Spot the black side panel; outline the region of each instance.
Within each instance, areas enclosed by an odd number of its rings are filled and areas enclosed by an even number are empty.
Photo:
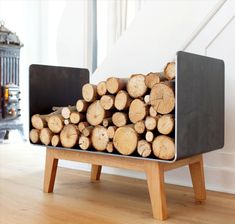
[[[77,99],[82,98],[82,94],[81,90],[83,85],[89,82],[89,71],[86,69],[75,68],[63,67],[52,66],[40,65],[31,65],[29,69],[29,93],[30,117],[34,114],[38,113],[42,114],[46,114],[51,112],[53,106],[58,106],[75,105]]]
[[[224,66],[224,61],[216,59],[184,52],[178,52],[177,59],[177,131],[177,159],[222,148],[224,144]]]

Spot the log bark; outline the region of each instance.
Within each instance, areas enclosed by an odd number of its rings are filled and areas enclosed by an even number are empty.
[[[128,126],[119,127],[116,131],[114,135],[113,142],[114,146],[118,151],[121,154],[125,155],[129,155],[133,153],[136,149],[138,140],[138,135],[136,131],[134,130],[133,125],[126,125]]]
[[[145,125],[146,129],[151,131],[157,128],[158,123],[159,119],[159,116],[154,117],[148,116],[147,116],[145,120]]]
[[[78,129],[80,133],[84,130],[82,129],[84,129],[89,126],[91,125],[87,122],[80,122],[78,125]]]
[[[106,94],[107,93],[106,82],[104,81],[102,81],[98,83],[97,87],[97,91],[98,95],[102,96]]]
[[[139,140],[138,143],[137,147],[137,151],[140,156],[145,157],[145,158],[150,156],[152,152],[152,148],[150,143],[145,140]]]
[[[141,74],[135,74],[131,76],[127,84],[127,90],[130,96],[134,98],[138,98],[143,96],[146,92],[147,91],[147,87],[145,83],[145,76]]]
[[[110,112],[103,109],[103,107],[101,105],[99,100],[98,100],[94,102],[88,107],[86,115],[87,120],[90,124],[94,126],[98,125],[102,123],[104,118],[110,117]]]
[[[163,135],[158,135],[160,136],[155,137],[153,142],[152,145],[153,152],[155,156],[161,159],[169,160],[174,158],[175,154],[175,147],[174,140],[171,138],[167,136]]]
[[[114,100],[116,98],[112,95],[103,95],[100,100],[100,103],[102,107],[106,110],[109,110],[114,108]]]
[[[134,124],[134,128],[137,133],[139,134],[143,134],[145,131],[145,123],[142,119],[141,121],[139,121]]]
[[[164,69],[164,76],[169,80],[173,80],[175,77],[175,72],[176,74],[175,69],[175,62],[170,62],[169,64],[168,62]]]
[[[154,139],[154,135],[152,131],[147,131],[145,135],[145,138],[147,142],[152,142]]]
[[[65,126],[64,127],[61,132],[60,134],[60,138],[62,146],[67,148],[71,148],[75,146],[78,142],[79,133],[78,129],[75,125],[71,124],[69,124]]]
[[[79,99],[76,103],[76,108],[78,112],[86,112],[87,109],[90,104],[91,103],[84,101],[86,100]]]
[[[163,82],[165,83],[160,83],[155,85],[151,90],[150,97],[150,103],[157,112],[158,113],[163,114],[167,114],[171,112],[174,108],[175,104],[174,90],[174,86],[173,82]]]
[[[139,99],[135,99],[135,101],[134,99],[130,105],[129,110],[129,117],[131,122],[134,123],[135,123],[142,120],[146,117],[148,113],[147,106],[143,101]]]
[[[150,72],[152,73],[148,73],[145,77],[145,83],[148,88],[152,89],[152,87],[156,84],[161,83],[159,82],[163,81],[167,79],[163,76],[163,73],[159,73],[155,72],[157,73]]]
[[[124,110],[128,109],[130,105],[132,100],[128,93],[124,90],[122,90],[118,92],[115,98],[114,105],[117,110]]]
[[[95,149],[99,151],[103,151],[106,150],[107,145],[109,141],[109,138],[107,133],[107,129],[104,127],[99,125],[95,127],[92,132],[91,139],[92,144]]]
[[[114,147],[113,142],[109,142],[107,145],[106,149],[109,153],[113,153],[114,149]]]
[[[64,120],[62,116],[60,115],[54,115],[50,117],[48,121],[48,126],[50,130],[54,133],[60,133],[64,125]]]
[[[105,127],[107,127],[111,125],[112,123],[112,118],[110,117],[111,118],[107,118],[103,119],[102,125]]]
[[[94,126],[89,126],[87,127],[82,130],[82,134],[86,137],[91,136],[92,132],[94,128]]]
[[[74,111],[76,111],[76,106],[69,106],[67,107],[63,107],[61,113],[61,114],[64,119],[69,119],[70,118],[70,114]]]
[[[115,126],[120,127],[126,125],[128,121],[128,117],[126,113],[122,112],[115,112],[112,117],[112,121]]]
[[[55,147],[60,145],[60,139],[59,135],[53,135],[51,141],[51,145]]]
[[[157,111],[151,106],[150,105],[149,111],[149,115],[153,117],[156,117],[157,115]]]
[[[29,137],[32,143],[37,144],[35,143],[40,143],[40,130],[36,129],[31,129],[29,135]]]
[[[114,94],[121,90],[126,88],[127,79],[123,79],[114,77],[111,77],[107,79],[106,82],[106,87],[108,92],[112,94]]]
[[[80,122],[85,120],[86,119],[85,114],[75,111],[71,113],[70,116],[70,122],[73,124],[78,124]]]
[[[42,130],[41,128],[40,135],[40,141],[45,145],[49,145],[51,143],[51,139],[53,135],[52,131],[48,128],[43,128]]]
[[[117,127],[115,126],[109,126],[107,129],[107,133],[109,138],[112,139],[113,139],[115,132],[117,129]]]
[[[81,135],[79,139],[79,147],[84,150],[86,150],[91,147],[92,143],[91,145],[91,139],[85,136]]]
[[[97,100],[97,87],[98,86],[94,85],[88,83],[84,85],[83,85],[82,89],[82,93],[83,99],[87,102],[95,102],[93,101]]]
[[[160,133],[165,135],[169,134],[173,131],[174,127],[174,115],[170,114],[166,114],[168,115],[164,115],[159,118],[157,128]]]

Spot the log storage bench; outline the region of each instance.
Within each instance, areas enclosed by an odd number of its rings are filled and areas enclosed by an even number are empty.
[[[110,77],[96,85],[89,83],[89,73],[87,69],[60,67],[40,65],[31,65],[29,82],[30,94],[30,132],[29,137],[32,144],[41,145],[46,145],[47,149],[44,182],[44,191],[49,193],[53,191],[58,161],[60,159],[83,162],[92,164],[91,173],[91,181],[99,181],[102,166],[107,166],[131,169],[147,173],[146,174],[153,214],[154,218],[162,220],[167,219],[167,212],[166,197],[164,187],[164,172],[169,170],[188,165],[191,175],[195,196],[195,200],[200,202],[206,200],[206,195],[202,154],[223,147],[224,141],[224,61],[217,59],[184,52],[178,52],[175,61],[167,63],[161,72],[151,72],[147,74],[132,74],[126,78],[119,78],[115,75]]]

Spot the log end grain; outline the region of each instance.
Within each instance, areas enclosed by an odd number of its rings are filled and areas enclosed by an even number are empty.
[[[52,131],[48,128],[43,128],[40,132],[40,141],[45,145],[49,145],[51,143],[51,139],[53,135]]]
[[[31,119],[32,126],[36,129],[40,130],[47,126],[47,124],[46,120],[39,115],[40,114],[36,114],[32,116]]]
[[[157,128],[160,133],[165,135],[169,134],[173,131],[174,127],[174,120],[173,115],[169,114],[170,115],[164,115],[160,117],[158,121]]]
[[[103,95],[100,100],[100,103],[102,107],[106,110],[109,110],[113,108],[114,106],[114,96],[112,95]]]
[[[78,140],[79,133],[77,128],[76,126],[72,124],[69,124],[65,126],[64,127],[62,130],[60,134],[60,138],[62,146],[67,148],[71,148],[75,146],[77,144]]]
[[[58,146],[59,146],[60,142],[60,138],[59,135],[53,135],[51,141],[51,145],[55,147]]]
[[[29,139],[30,137],[31,142],[35,144],[40,142],[40,130],[35,129],[31,129],[29,135]]]
[[[151,144],[145,140],[139,140],[138,143],[137,147],[137,151],[140,156],[145,157],[145,158],[150,156],[152,152]]]
[[[98,100],[94,102],[88,107],[86,115],[87,120],[91,125],[95,126],[101,124],[103,120],[105,117],[105,111],[101,105],[99,100]]]
[[[97,98],[97,87],[94,85],[88,83],[84,85],[83,85],[82,89],[82,93],[83,99],[87,102],[92,102],[96,100]]]
[[[135,74],[131,76],[127,84],[127,90],[130,96],[134,98],[142,97],[146,92],[147,91],[147,87],[145,83],[145,76],[141,74]]]
[[[126,113],[120,112],[115,112],[112,117],[112,121],[115,126],[120,127],[126,125],[128,121],[128,117]]]
[[[152,73],[148,73],[145,77],[145,83],[147,87],[151,89],[155,84],[160,83],[161,80],[160,77],[161,74],[160,73],[156,73],[150,72]]]
[[[89,102],[84,101],[86,100],[79,99],[76,103],[76,108],[78,112],[85,112],[86,111],[88,106],[89,106]]]
[[[98,83],[97,87],[97,91],[98,95],[102,96],[106,94],[107,93],[106,82],[104,81],[102,81]]]
[[[135,123],[139,121],[144,119],[147,115],[148,111],[147,113],[147,107],[145,103],[141,100],[140,99],[136,99],[132,101],[130,105],[129,112],[129,118],[132,123]]]
[[[120,90],[117,94],[115,98],[114,105],[117,110],[124,110],[128,109],[132,100],[129,95],[125,90]]]
[[[141,121],[139,121],[134,124],[134,128],[137,133],[139,134],[143,134],[145,131],[145,123],[142,119]]]
[[[111,77],[107,79],[106,82],[106,87],[108,92],[112,94],[114,94],[118,92],[118,91],[123,89],[127,86],[126,85],[127,80],[126,79],[122,79],[114,77]]]
[[[169,80],[173,80],[175,77],[175,62],[170,62],[169,64],[168,62],[164,69],[164,76]]]
[[[82,135],[81,137],[80,135],[79,142],[79,147],[84,150],[86,150],[90,148],[91,146],[91,139],[87,137]]]
[[[54,115],[50,117],[48,121],[48,126],[50,130],[54,133],[60,133],[60,132],[62,129],[64,125],[63,119],[61,115]]]
[[[91,139],[92,144],[95,149],[99,151],[103,151],[106,150],[107,145],[109,141],[109,138],[107,133],[107,129],[105,127],[101,126],[99,126],[99,125],[95,127],[92,132]]]
[[[107,129],[107,133],[109,138],[112,139],[113,139],[115,132],[117,129],[117,127],[115,126],[109,126]]]

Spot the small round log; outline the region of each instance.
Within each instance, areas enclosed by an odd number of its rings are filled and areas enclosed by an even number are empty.
[[[111,117],[109,118],[104,118],[102,124],[104,127],[107,127],[111,125],[112,123],[112,118]]]
[[[94,126],[89,126],[87,127],[82,130],[82,134],[86,137],[90,136],[91,135],[94,128]]]
[[[157,128],[159,117],[159,116],[154,117],[148,116],[147,116],[145,120],[145,125],[146,129],[151,131]]]
[[[123,79],[114,77],[111,77],[107,79],[106,82],[106,87],[108,92],[112,94],[114,94],[121,90],[126,88],[127,79]]]
[[[120,127],[126,125],[128,121],[128,117],[126,113],[122,112],[115,112],[112,117],[112,121],[115,126]]]
[[[55,147],[60,145],[60,139],[59,135],[53,135],[51,141],[51,145]]]
[[[160,136],[155,137],[153,142],[152,145],[153,152],[155,156],[161,159],[169,160],[174,158],[175,154],[175,147],[174,140],[171,138],[167,136],[163,135],[158,135]]]
[[[64,125],[64,120],[62,116],[60,115],[54,115],[50,117],[48,121],[48,126],[50,130],[54,133],[60,133]]]
[[[117,127],[115,126],[109,126],[107,129],[107,133],[109,138],[112,139],[113,139],[115,132],[117,129]]]
[[[76,103],[76,108],[78,112],[86,112],[87,109],[90,103],[85,101],[86,100],[79,99]]]
[[[62,117],[65,119],[69,119],[70,115],[73,111],[76,111],[76,106],[70,106],[66,107],[63,107],[61,113]]]
[[[114,100],[116,98],[112,95],[103,95],[100,100],[100,103],[102,107],[106,110],[109,110],[114,108]]]
[[[45,118],[45,116],[38,114],[36,114],[32,116],[31,119],[32,126],[36,129],[40,130],[46,127],[47,127],[47,122]]]
[[[175,69],[175,62],[170,62],[169,64],[168,62],[164,69],[164,76],[169,80],[173,80],[175,77],[175,72],[176,74]]]
[[[150,105],[149,111],[149,115],[153,117],[156,117],[157,115],[157,111],[151,106]]]
[[[42,130],[41,128],[40,135],[40,139],[41,143],[43,143],[45,145],[49,145],[51,143],[51,139],[53,135],[52,131],[48,128],[43,128]]]
[[[98,95],[102,96],[106,94],[107,93],[106,82],[104,81],[102,81],[98,83],[97,87],[97,91]]]
[[[144,97],[144,101],[146,104],[150,104],[150,95],[145,95]]]
[[[124,90],[122,90],[118,92],[115,98],[114,105],[117,110],[124,110],[128,109],[132,100],[128,93]]]
[[[132,98],[137,98],[141,97],[146,93],[147,89],[147,87],[145,83],[145,76],[141,74],[135,74],[131,76],[127,84],[127,90],[129,94]]]
[[[150,143],[145,140],[139,140],[138,143],[137,147],[137,151],[140,156],[145,157],[145,158],[150,156],[152,152],[152,148]]]
[[[29,135],[29,139],[30,137],[31,142],[35,144],[40,142],[40,130],[36,129],[31,129]]]
[[[147,142],[152,142],[154,138],[154,135],[152,131],[147,131],[145,135],[145,138]]]
[[[79,132],[76,126],[72,124],[69,124],[65,126],[64,127],[61,132],[60,135],[60,140],[63,147],[70,148],[74,147],[77,143],[78,142]]]
[[[84,150],[86,150],[91,147],[91,139],[85,136],[81,135],[79,139],[79,147]]]
[[[142,119],[141,121],[139,121],[134,124],[134,128],[137,133],[139,134],[143,134],[145,131],[145,123]]]
[[[88,83],[84,85],[83,85],[82,89],[82,93],[83,99],[87,102],[94,102],[97,98],[97,89],[96,85],[93,85]]]
[[[87,122],[81,122],[78,124],[78,128],[79,132],[80,132],[84,131],[82,130],[89,126],[91,125]]]
[[[143,101],[139,99],[135,99],[135,101],[134,99],[130,105],[129,112],[129,117],[131,122],[134,123],[135,123],[142,120],[146,117],[148,113],[147,106]]]
[[[73,124],[77,124],[81,121],[84,121],[86,117],[85,118],[85,114],[77,112],[78,111],[75,111],[71,113],[70,116],[70,122]]]
[[[107,129],[104,127],[99,125],[95,127],[92,132],[91,139],[92,144],[95,149],[99,151],[103,151],[106,150],[107,145],[109,141],[109,138],[107,133]]]
[[[138,140],[138,135],[135,130],[134,131],[133,125],[126,125],[128,126],[119,127],[116,131],[114,135],[113,142],[114,146],[118,151],[121,154],[125,155],[129,155],[133,153],[136,149]]]
[[[165,78],[163,73],[161,73],[155,72],[157,73],[150,72],[152,73],[148,73],[145,77],[145,83],[147,87],[151,89],[154,85],[160,83],[162,81],[166,80],[166,78]]]
[[[166,114],[168,115],[164,115],[160,117],[158,121],[157,128],[160,133],[165,135],[169,134],[173,131],[174,127],[174,116],[171,114]]]
[[[109,153],[113,153],[114,149],[114,147],[113,142],[109,142],[107,145],[106,149]]]
[[[66,125],[70,124],[70,120],[68,119],[64,119],[64,124]]]

